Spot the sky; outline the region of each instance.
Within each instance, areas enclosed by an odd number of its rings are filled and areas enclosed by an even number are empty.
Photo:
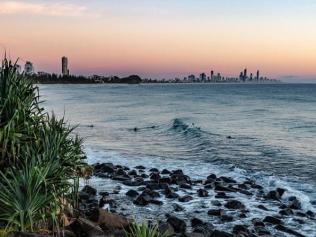
[[[36,71],[61,73],[61,56],[67,56],[69,60],[69,69],[72,74],[90,75],[94,74],[126,76],[132,74],[137,74],[143,77],[160,78],[182,77],[191,74],[208,73],[212,70],[228,76],[238,76],[240,71],[247,66],[249,72],[255,72],[258,68],[262,74],[274,78],[299,78],[306,80],[316,78],[316,0],[143,0],[55,0],[0,0],[0,52],[6,50],[13,59],[19,57],[21,65],[27,60],[34,62]]]

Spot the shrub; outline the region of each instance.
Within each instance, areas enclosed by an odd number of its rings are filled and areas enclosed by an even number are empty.
[[[51,226],[58,226],[58,220],[57,215],[61,213],[65,200],[69,203],[77,203],[73,199],[77,197],[77,193],[73,194],[70,190],[78,190],[72,186],[71,180],[77,181],[79,175],[83,174],[87,166],[84,160],[84,155],[82,149],[82,140],[77,136],[73,134],[74,127],[68,126],[64,119],[58,119],[53,115],[47,114],[41,106],[38,88],[23,74],[19,74],[16,70],[16,65],[5,58],[2,63],[2,67],[0,71],[0,187],[0,219],[5,222],[7,228],[22,231],[34,231],[40,228],[47,228]]]
[[[128,232],[126,232],[126,236],[129,237],[167,237],[168,235],[168,233],[160,233],[157,225],[151,226],[150,226],[146,223],[138,224],[134,223],[131,227],[130,231]]]

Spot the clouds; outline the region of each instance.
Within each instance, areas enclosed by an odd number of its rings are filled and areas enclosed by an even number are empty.
[[[15,14],[29,14],[36,15],[59,16],[81,16],[87,13],[87,8],[81,5],[69,4],[60,2],[58,3],[41,3],[37,2],[15,1],[6,1],[8,0],[2,1],[0,0],[0,14],[12,15]]]

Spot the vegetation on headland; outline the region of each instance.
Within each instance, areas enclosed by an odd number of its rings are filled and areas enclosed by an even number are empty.
[[[63,225],[62,220],[64,208],[68,205],[76,205],[75,197],[78,190],[73,189],[77,186],[78,177],[82,176],[88,167],[84,161],[84,154],[82,148],[82,141],[79,137],[72,134],[74,127],[67,125],[64,119],[58,119],[53,115],[47,114],[41,106],[38,88],[22,74],[17,73],[14,63],[5,58],[2,62],[0,74],[0,187],[0,226],[8,231],[27,231],[34,232],[42,230],[54,229],[56,232]]]

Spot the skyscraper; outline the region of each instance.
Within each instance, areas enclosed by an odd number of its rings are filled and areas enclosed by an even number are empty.
[[[62,58],[62,74],[63,76],[67,76],[69,75],[68,62],[68,58],[64,56]]]
[[[247,68],[245,68],[244,71],[244,76],[243,74],[244,78],[244,82],[247,78]]]
[[[34,70],[33,63],[29,61],[26,61],[24,68],[24,70],[25,74],[29,75],[34,73]]]
[[[259,80],[260,76],[260,71],[258,70],[257,69],[256,80]]]

